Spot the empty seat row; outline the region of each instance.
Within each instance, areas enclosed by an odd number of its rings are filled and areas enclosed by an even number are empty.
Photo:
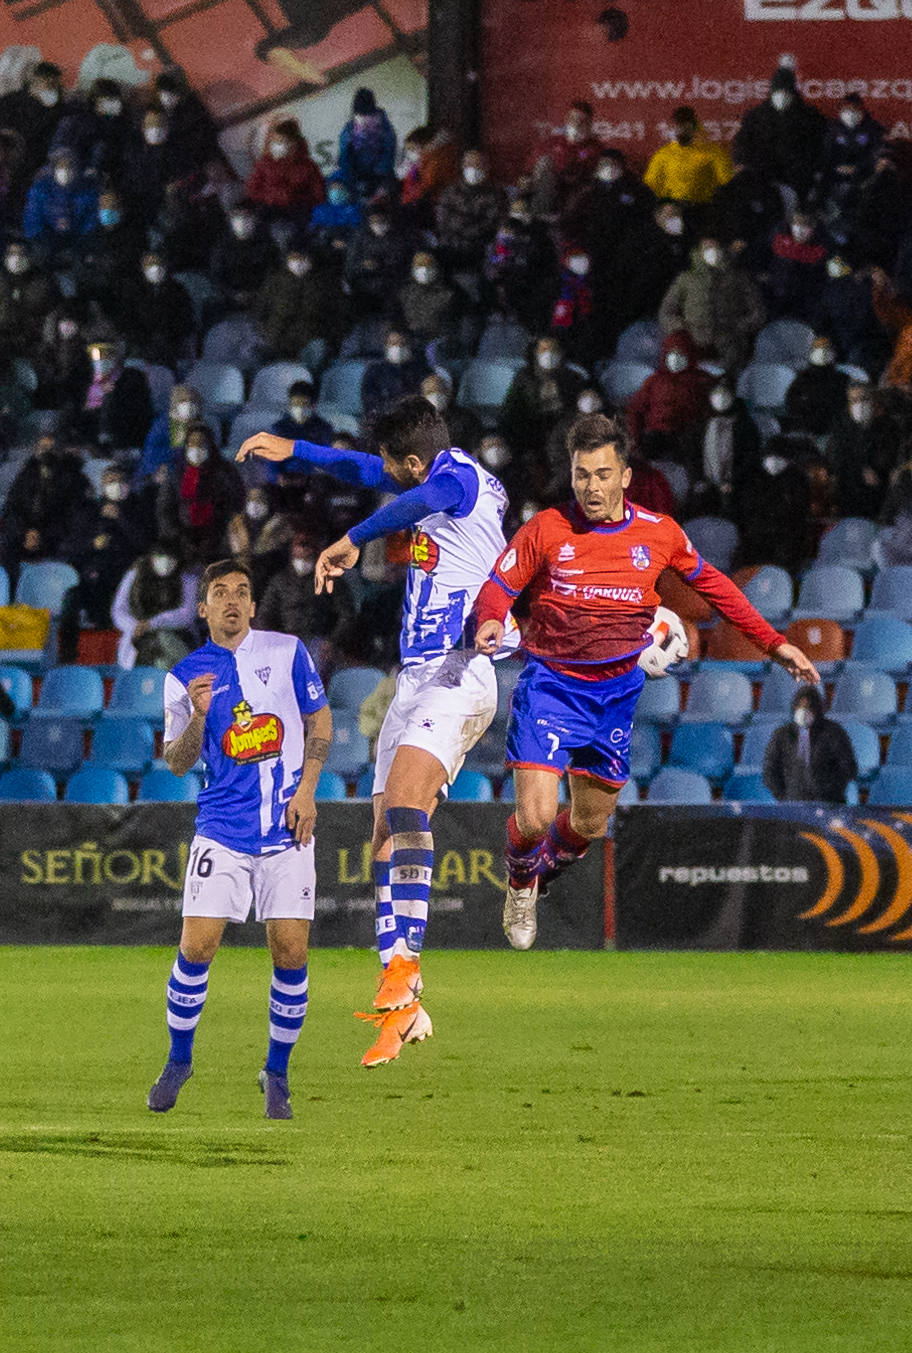
[[[57,719],[66,718],[88,720],[114,718],[142,718],[160,727],[163,720],[163,695],[165,672],[154,667],[137,667],[116,672],[109,701],[104,703],[104,684],[101,674],[93,667],[73,665],[49,669],[43,676],[37,705],[33,705],[33,688],[31,676],[15,664],[0,665],[0,685],[13,701],[16,717],[35,716]]]
[[[126,804],[129,800],[129,787],[126,778],[120,772],[103,767],[88,766],[76,771],[68,778],[64,792],[64,801],[88,804]],[[57,785],[54,777],[47,769],[16,767],[0,773],[0,802],[57,802]],[[201,778],[193,770],[182,777],[174,776],[169,769],[156,767],[149,770],[140,779],[136,797],[137,802],[194,802],[201,788]]]

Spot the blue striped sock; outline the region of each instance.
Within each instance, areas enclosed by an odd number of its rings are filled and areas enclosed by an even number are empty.
[[[179,949],[167,986],[167,1023],[171,1042],[170,1061],[189,1064],[192,1060],[194,1037],[207,995],[209,963],[191,963]]]
[[[396,922],[396,936],[393,953],[406,958],[415,958],[422,950],[428,916],[429,896],[434,859],[433,842],[428,816],[424,811],[412,808],[393,808],[386,812],[391,839],[390,880],[391,903]]]
[[[280,1075],[286,1075],[292,1049],[298,1038],[307,1012],[308,1000],[307,964],[301,967],[289,969],[274,967],[270,996],[269,1046],[266,1064],[267,1071]]]
[[[390,861],[375,860],[373,866],[375,886],[375,923],[378,954],[382,965],[386,967],[392,955],[397,933],[397,928],[392,903],[390,885]]]

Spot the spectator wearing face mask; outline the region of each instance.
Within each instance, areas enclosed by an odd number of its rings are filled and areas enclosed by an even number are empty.
[[[285,562],[288,546],[294,532],[291,516],[279,510],[279,493],[269,482],[247,487],[243,512],[232,519],[227,526],[227,552],[233,558],[242,559],[252,569],[255,594],[260,596],[268,580]]]
[[[573,213],[575,196],[587,186],[594,175],[603,151],[602,144],[593,131],[593,109],[586,101],[578,100],[571,104],[563,128],[553,136],[547,152],[537,160],[533,173],[532,209],[535,216],[556,220]]]
[[[516,372],[501,410],[498,427],[506,439],[518,469],[527,477],[525,494],[543,490],[549,475],[547,452],[548,440],[556,425],[574,408],[585,384],[584,377],[567,367],[561,343],[555,337],[542,337],[530,345],[525,366]]]
[[[158,489],[156,515],[159,535],[179,538],[185,547],[188,558],[201,563],[211,562],[225,554],[229,524],[243,512],[246,496],[242,480],[234,464],[221,458],[211,430],[206,423],[196,422],[188,428],[184,446],[174,462],[167,468]]]
[[[567,248],[563,258],[560,275],[560,292],[551,317],[551,328],[558,336],[569,359],[582,364],[590,360],[593,340],[593,294],[591,276],[591,259],[584,249],[577,247]]]
[[[388,332],[383,359],[370,363],[364,371],[361,388],[362,405],[365,415],[369,416],[382,411],[404,396],[417,394],[423,380],[429,371],[428,364],[423,354],[407,333],[402,330],[392,329]]]
[[[210,161],[217,160],[223,163],[219,144],[216,124],[202,100],[188,85],[180,72],[174,70],[158,73],[153,83],[154,104],[167,118],[174,137],[184,149],[189,162],[195,166],[201,166]]]
[[[549,325],[559,285],[558,259],[550,229],[541,221],[533,218],[529,200],[519,196],[512,202],[506,219],[502,220],[486,254],[484,272],[487,308],[499,310],[532,332],[543,330]]]
[[[703,481],[715,490],[719,507],[726,514],[733,495],[742,480],[747,470],[757,462],[760,453],[761,439],[757,426],[751,418],[745,401],[736,395],[731,383],[724,378],[714,381],[709,392],[709,409],[701,434],[702,462],[700,466]]]
[[[191,158],[187,148],[175,135],[168,116],[158,107],[151,107],[143,113],[138,134],[134,136],[126,156],[123,189],[132,211],[144,225],[151,225],[163,205],[168,186],[187,178],[197,166]]]
[[[333,275],[323,264],[318,263],[309,247],[292,243],[288,249],[283,264],[267,275],[257,295],[253,309],[253,316],[266,347],[277,358],[294,360],[311,340],[320,338],[336,344],[347,326],[348,310],[345,297],[340,294]]]
[[[627,424],[631,442],[648,459],[672,459],[693,470],[698,453],[698,434],[708,412],[711,377],[698,366],[696,346],[688,332],[679,330],[668,335],[663,341],[661,366],[643,384],[627,405]]]
[[[811,505],[811,489],[807,474],[797,458],[800,449],[795,441],[777,434],[769,439],[758,462],[749,465],[740,481],[733,484],[732,516],[739,530],[742,562],[746,565],[772,563],[794,572],[810,554],[809,529]]]
[[[684,329],[703,355],[716,357],[726,369],[737,368],[747,360],[754,337],[764,322],[765,312],[762,300],[756,286],[747,274],[734,266],[729,253],[717,239],[705,235],[691,255],[689,267],[674,280],[662,300],[659,310],[659,322],[666,335]]]
[[[479,272],[483,265],[486,249],[496,235],[498,224],[508,208],[503,188],[491,180],[486,157],[480,150],[468,150],[462,157],[460,178],[443,189],[436,208],[436,233],[441,253],[449,269],[464,272]]]
[[[574,404],[553,427],[548,437],[545,451],[549,473],[548,481],[542,492],[542,502],[548,505],[565,501],[571,496],[570,483],[570,467],[567,449],[567,435],[572,425],[580,415],[604,412],[605,402],[601,392],[595,385],[581,388]]]
[[[346,251],[353,235],[363,222],[364,210],[360,203],[354,198],[341,172],[337,171],[326,182],[326,200],[314,207],[309,222],[310,237],[315,248],[328,260],[344,266]]]
[[[288,389],[286,410],[270,429],[275,435],[292,440],[306,440],[317,444],[328,445],[333,435],[333,430],[330,424],[316,412],[316,387],[309,381],[301,380],[293,383]],[[300,461],[290,461],[280,466],[269,465],[271,470],[281,469],[283,473],[288,471],[293,464],[300,465]]]
[[[199,392],[190,386],[176,384],[171,391],[168,412],[157,416],[152,423],[143,446],[143,452],[134,474],[134,487],[145,488],[160,469],[171,464],[184,444],[189,428],[201,418],[202,402]]]
[[[899,441],[895,424],[880,407],[880,395],[869,385],[852,380],[848,385],[845,405],[835,422],[827,446],[827,460],[835,482],[836,505],[839,516],[857,516],[878,519],[885,501],[891,475],[896,463]]]
[[[150,249],[141,259],[141,277],[132,279],[124,279],[123,294],[124,305],[117,325],[129,338],[135,350],[148,361],[175,368],[179,362],[193,356],[193,339],[196,328],[196,317],[192,301],[185,287],[172,276],[164,253]]]
[[[886,130],[868,111],[860,95],[850,92],[842,99],[836,119],[828,119],[813,195],[816,202],[829,204],[834,212],[842,214],[849,209],[860,185],[872,175]]]
[[[778,801],[805,801],[845,804],[847,787],[857,774],[857,765],[850,737],[840,724],[825,717],[822,695],[815,687],[804,686],[797,691],[792,701],[792,719],[776,729],[767,745],[763,766],[763,782]]]
[[[359,314],[388,313],[395,295],[406,276],[409,261],[408,238],[398,222],[394,224],[388,208],[372,204],[367,210],[365,223],[354,233],[348,250],[344,271],[344,278],[352,294],[353,301]]]
[[[595,311],[599,354],[613,353],[620,332],[638,319],[654,317],[672,282],[686,266],[692,243],[680,206],[672,203],[660,203],[651,216],[641,223],[633,222],[613,255],[595,275]]]
[[[122,197],[112,189],[105,189],[99,194],[95,227],[80,240],[74,263],[73,275],[81,302],[96,304],[102,317],[111,319],[123,309],[119,294],[123,278],[137,274],[144,247],[144,232],[128,219]]]
[[[421,126],[409,133],[404,144],[404,174],[401,184],[401,204],[409,228],[433,230],[435,208],[444,189],[458,178],[459,163],[452,137],[445,129],[434,132],[429,126]]]
[[[813,105],[805,101],[798,88],[794,70],[781,65],[771,77],[769,98],[744,114],[733,144],[733,153],[736,160],[755,169],[765,181],[781,183],[793,189],[801,199],[806,198],[812,187],[819,163],[826,129],[826,119]]]
[[[268,131],[263,152],[256,163],[245,188],[247,198],[260,206],[270,218],[280,218],[306,225],[315,206],[325,200],[325,188],[323,178],[317,165],[310,155],[308,143],[301,133],[297,120],[286,118],[274,123]]]
[[[630,168],[622,151],[611,147],[603,149],[594,175],[580,199],[579,221],[572,222],[573,238],[584,244],[593,262],[593,272],[595,276],[607,268],[620,243],[631,229],[643,230],[647,220],[651,221],[656,205],[654,194]]]
[[[121,178],[131,134],[130,122],[121,88],[115,80],[103,77],[94,81],[87,95],[66,106],[52,141],[51,149],[66,149],[72,152],[74,158],[102,183],[110,180],[116,182]]]
[[[333,640],[354,617],[355,609],[350,590],[344,578],[334,580],[333,593],[314,594],[313,579],[317,550],[307,537],[296,533],[287,549],[285,566],[268,581],[258,604],[254,627],[295,635],[305,643],[322,677],[332,670]]]
[[[46,436],[37,441],[29,458],[19,471],[9,488],[0,516],[0,563],[9,576],[11,587],[15,589],[20,563],[58,557],[61,545],[91,492],[79,455],[63,447],[54,437]]]
[[[197,624],[197,572],[183,564],[179,542],[172,538],[159,540],[126,571],[117,588],[111,607],[112,621],[121,634],[117,652],[118,666],[130,670],[136,665],[171,666],[192,647]]]
[[[15,189],[15,196],[24,195],[24,189],[47,159],[51,144],[64,110],[61,68],[53,63],[41,61],[35,66],[23,87],[0,98],[0,127],[16,134],[22,147],[22,158],[17,168],[21,178]]]
[[[240,201],[231,208],[227,222],[212,250],[209,274],[214,284],[221,292],[226,308],[232,310],[249,307],[270,273],[280,269],[281,257],[277,246],[252,203]]]
[[[826,260],[826,277],[815,316],[815,329],[831,338],[841,362],[862,367],[873,379],[879,375],[889,358],[890,341],[875,312],[873,279],[868,269],[854,269],[844,255],[835,253]]]
[[[338,172],[355,199],[366,203],[380,191],[390,191],[395,181],[394,175],[397,143],[395,131],[385,111],[377,106],[374,91],[361,87],[354,94],[351,117],[340,133],[338,153]]]
[[[751,272],[764,271],[768,264],[770,239],[773,229],[781,219],[783,212],[783,198],[777,187],[765,179],[755,167],[735,162],[731,179],[717,190],[707,210],[706,231],[727,245],[738,258],[741,265]]]
[[[836,367],[836,354],[830,339],[818,335],[811,345],[807,368],[797,373],[785,395],[786,423],[788,430],[816,437],[827,436],[832,430],[837,419],[845,408],[848,376]]]
[[[817,310],[826,280],[827,241],[821,226],[813,214],[795,209],[786,227],[775,232],[772,238],[767,287],[771,315],[795,318],[810,323]]]
[[[673,113],[673,138],[652,155],[644,175],[644,182],[659,199],[668,199],[687,206],[704,206],[711,201],[716,191],[733,176],[729,153],[721,146],[707,139],[691,107],[679,107]]]
[[[3,267],[0,273],[0,359],[18,355],[27,356],[40,341],[44,323],[59,299],[58,289],[51,275],[34,264],[30,247],[22,242],[11,240],[5,250]]]
[[[97,188],[81,171],[72,151],[61,149],[53,152],[48,166],[37,176],[29,191],[23,216],[23,233],[39,256],[53,266],[65,266],[71,261],[74,249],[83,238],[97,227]]]
[[[452,380],[447,372],[443,369],[434,371],[425,378],[420,387],[420,392],[443,418],[447,426],[451,445],[459,448],[472,455],[476,454],[482,435],[482,426],[479,419],[472,410],[459,407],[454,401],[454,389]]]
[[[411,277],[400,289],[398,295],[398,307],[405,327],[422,346],[441,336],[451,327],[454,308],[454,291],[442,280],[436,257],[428,251],[419,251],[413,256]]]
[[[32,363],[38,378],[38,386],[34,393],[35,407],[43,409],[59,410],[62,426],[69,428],[74,415],[84,407],[87,392],[93,378],[92,363],[86,349],[86,340],[82,330],[82,317],[80,309],[68,301],[52,311],[45,320],[41,345],[32,355]]]
[[[78,423],[79,435],[110,451],[128,450],[133,451],[144,443],[152,424],[154,415],[148,381],[142,370],[124,365],[122,346],[119,342],[102,341],[91,342],[87,349],[92,365],[92,380],[86,393],[83,413]]]

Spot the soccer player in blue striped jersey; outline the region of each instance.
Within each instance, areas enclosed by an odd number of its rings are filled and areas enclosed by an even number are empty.
[[[253,904],[257,920],[264,921],[274,967],[270,991],[268,1052],[260,1078],[267,1118],[292,1118],[287,1077],[289,1058],[308,1011],[307,948],[315,898],[313,829],[316,815],[313,792],[332,738],[332,720],[320,680],[305,646],[294,636],[250,629],[254,609],[249,568],[236,560],[224,560],[205,569],[200,588],[200,615],[207,622],[211,639],[168,672],[165,684],[165,758],[173,772],[183,776],[202,758],[206,773],[184,882],[182,939],[167,987],[167,1022],[171,1045],[167,1064],[148,1094],[148,1107],[157,1113],[170,1110],[191,1073],[194,1038],[207,994],[208,972],[228,921],[244,922]]]
[[[315,589],[331,591],[334,579],[356,564],[362,544],[408,527],[412,536],[400,648],[402,663],[395,695],[378,737],[374,782],[374,859],[378,949],[383,969],[371,1019],[379,1026],[377,1041],[365,1054],[361,1064],[371,1067],[396,1059],[406,1043],[420,1041],[432,1033],[431,1022],[420,1001],[423,985],[420,966],[434,858],[430,819],[438,799],[455,778],[466,755],[491,722],[496,709],[497,689],[492,663],[464,640],[464,629],[475,598],[505,544],[502,522],[507,500],[502,485],[470,456],[450,446],[446,425],[426,399],[409,396],[378,419],[373,433],[379,455],[342,451],[260,433],[244,442],[237,459],[253,454],[278,463],[291,457],[346,481],[392,493],[396,501],[375,512],[321,554],[316,565]]]

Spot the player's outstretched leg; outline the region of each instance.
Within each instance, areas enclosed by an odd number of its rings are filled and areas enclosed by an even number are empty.
[[[266,1063],[259,1075],[259,1085],[265,1096],[265,1117],[272,1119],[289,1119],[293,1117],[287,1075],[290,1056],[304,1023],[308,1004],[308,984],[307,963],[294,968],[274,967],[270,993],[269,1018],[269,1045]]]
[[[433,868],[433,841],[427,813],[418,808],[398,807],[387,809],[386,816],[390,837],[390,889],[392,909],[396,924],[395,941],[374,1002],[377,1011],[404,1009],[419,999],[423,988],[420,967],[420,957],[428,917],[430,885]]]
[[[179,950],[167,985],[167,1022],[171,1044],[169,1058],[161,1074],[148,1093],[147,1105],[153,1112],[166,1112],[173,1108],[183,1085],[192,1075],[192,1056],[195,1033],[207,995],[210,962],[192,963]]]
[[[397,1059],[406,1044],[423,1041],[433,1035],[432,1021],[420,1002],[416,1000],[406,1007],[383,1012],[357,1013],[356,1017],[374,1023],[379,1032],[377,1040],[362,1057],[361,1064],[369,1069]]]

